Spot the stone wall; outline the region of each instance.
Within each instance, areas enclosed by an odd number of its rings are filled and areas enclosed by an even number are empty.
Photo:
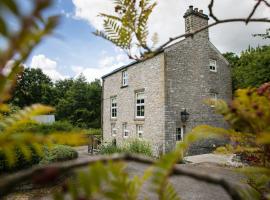
[[[141,123],[144,127],[143,139],[151,143],[155,154],[159,154],[159,152],[164,150],[164,126],[165,128],[164,119],[164,98],[164,54],[162,53],[143,62],[132,65],[127,68],[128,76],[128,87],[121,88],[121,82],[122,70],[105,78],[103,84],[103,134],[104,142],[111,142],[113,139],[111,132],[111,124],[115,123],[117,131],[117,137],[116,135],[117,144],[120,145],[124,142],[139,137],[136,133],[136,125]],[[145,90],[145,120],[137,120],[135,117],[135,92],[139,90]],[[111,119],[110,114],[110,98],[113,96],[117,96],[118,115],[116,120]],[[129,132],[129,138],[124,138],[123,135],[122,124],[126,122]]]
[[[228,63],[217,50],[209,41],[206,35],[202,34],[203,35],[197,35],[192,38],[188,38],[180,42],[173,45],[165,50],[165,117],[165,138],[166,142],[165,147],[166,153],[175,147],[176,141],[175,135],[176,133],[176,128],[180,128],[183,124],[181,122],[180,113],[184,107],[190,115],[189,121],[185,124],[187,132],[196,126],[202,124],[207,124],[220,127],[225,127],[227,126],[222,117],[214,113],[214,109],[202,103],[205,99],[210,98],[210,95],[213,91],[218,94],[218,98],[228,101],[231,99],[231,80],[230,69]],[[193,145],[190,149],[189,154],[205,153],[212,149],[212,147],[217,146],[224,142],[224,141],[205,140]],[[209,69],[209,59],[217,60],[217,72],[211,72]]]

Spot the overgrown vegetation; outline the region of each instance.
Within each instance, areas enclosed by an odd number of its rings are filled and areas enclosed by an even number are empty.
[[[153,156],[152,150],[150,144],[145,141],[144,141],[136,139],[134,140],[132,140],[125,143],[120,146],[117,146],[112,143],[106,144],[102,146],[101,145],[100,154],[108,154],[108,155],[116,153],[127,153],[140,154],[146,156]]]

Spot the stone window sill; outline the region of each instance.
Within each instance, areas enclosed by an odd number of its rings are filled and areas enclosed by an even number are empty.
[[[135,118],[134,121],[145,121],[145,118]]]

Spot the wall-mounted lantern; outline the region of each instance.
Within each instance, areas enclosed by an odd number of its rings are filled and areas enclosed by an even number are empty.
[[[180,116],[181,114],[181,120],[184,124],[189,118],[189,114],[190,115],[186,110],[185,108],[182,112],[181,110]]]

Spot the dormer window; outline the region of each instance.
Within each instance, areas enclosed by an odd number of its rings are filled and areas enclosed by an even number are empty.
[[[211,72],[217,72],[217,67],[216,60],[209,60],[209,67]]]
[[[126,70],[122,72],[122,87],[128,86],[128,75],[127,70]]]

